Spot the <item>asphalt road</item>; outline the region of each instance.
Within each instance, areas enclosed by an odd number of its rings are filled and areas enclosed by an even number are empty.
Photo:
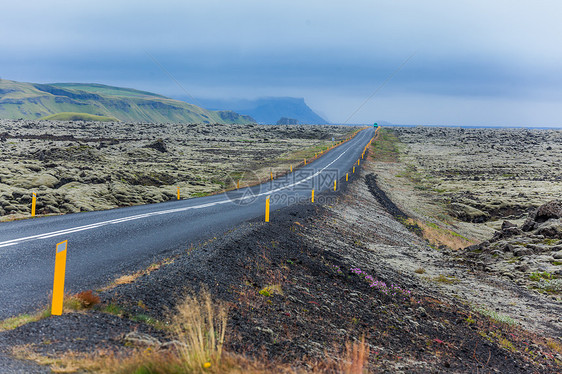
[[[212,196],[94,212],[80,213],[0,223],[0,319],[35,310],[50,303],[49,295],[52,289],[53,283],[56,244],[64,240],[68,240],[65,290],[73,292],[101,288],[125,272],[145,267],[155,260],[180,249],[186,249],[195,244],[219,235],[245,221],[265,216],[265,198],[270,195],[271,223],[275,222],[275,210],[300,201],[309,201],[312,187],[316,193],[333,188],[333,180],[345,181],[345,174],[349,172],[360,157],[365,146],[374,135],[374,129],[367,129],[357,134],[354,138],[330,151],[310,164],[274,181],[251,187]]]

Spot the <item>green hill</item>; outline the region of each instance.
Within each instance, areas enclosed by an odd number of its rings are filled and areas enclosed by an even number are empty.
[[[18,82],[0,79],[0,118],[7,119],[38,119],[55,114],[66,113],[79,113],[99,116],[112,117],[124,122],[153,122],[196,123],[251,123],[255,122],[250,116],[243,116],[231,111],[210,111],[188,103],[172,99],[153,93],[132,89],[108,86],[99,84],[64,83],[48,84],[39,84]]]

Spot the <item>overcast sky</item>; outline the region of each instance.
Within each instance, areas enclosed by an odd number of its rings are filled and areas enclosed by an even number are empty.
[[[199,97],[212,98],[254,98],[264,96],[303,97],[314,110],[332,122],[368,123],[384,120],[401,124],[554,126],[562,126],[562,1],[527,0],[441,0],[336,1],[320,0],[192,0],[149,2],[120,0],[82,1],[12,1],[3,3],[0,27],[0,78],[31,82],[92,82],[142,89],[177,98]],[[376,91],[375,95],[358,111],[359,106]],[[381,84],[394,73],[394,77],[380,89]],[[179,85],[164,71],[162,66],[178,81]],[[401,70],[396,70],[410,57]]]

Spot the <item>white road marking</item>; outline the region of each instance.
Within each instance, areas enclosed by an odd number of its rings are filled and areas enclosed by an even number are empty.
[[[200,209],[226,203],[245,200],[246,199],[269,195],[305,182],[319,175],[339,159],[351,149],[351,145],[330,163],[312,175],[297,182],[268,191],[253,195],[232,199],[228,199],[210,203],[187,207],[164,210],[120,218],[96,223],[67,229],[41,234],[0,242],[0,248],[19,244],[26,241],[45,239],[93,229],[108,225],[119,224],[125,222],[149,217],[157,215],[170,214],[195,209]]]

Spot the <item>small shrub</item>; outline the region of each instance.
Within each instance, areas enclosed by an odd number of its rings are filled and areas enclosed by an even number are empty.
[[[82,301],[77,298],[76,295],[65,295],[63,302],[63,312],[75,311],[79,311],[85,309],[85,308],[82,303]]]
[[[423,274],[425,273],[425,269],[421,267],[419,268],[417,268],[414,272],[418,274]]]
[[[513,352],[516,351],[516,350],[512,343],[508,339],[504,338],[500,338],[499,341],[500,346],[504,347],[503,348]]]
[[[283,295],[283,291],[282,290],[281,285],[277,284],[273,285],[269,285],[265,287],[261,290],[259,292],[260,295],[268,297],[272,297],[274,294]]]
[[[100,303],[100,299],[98,295],[93,294],[92,290],[87,290],[76,295],[76,297],[81,303],[84,308],[90,308]]]

